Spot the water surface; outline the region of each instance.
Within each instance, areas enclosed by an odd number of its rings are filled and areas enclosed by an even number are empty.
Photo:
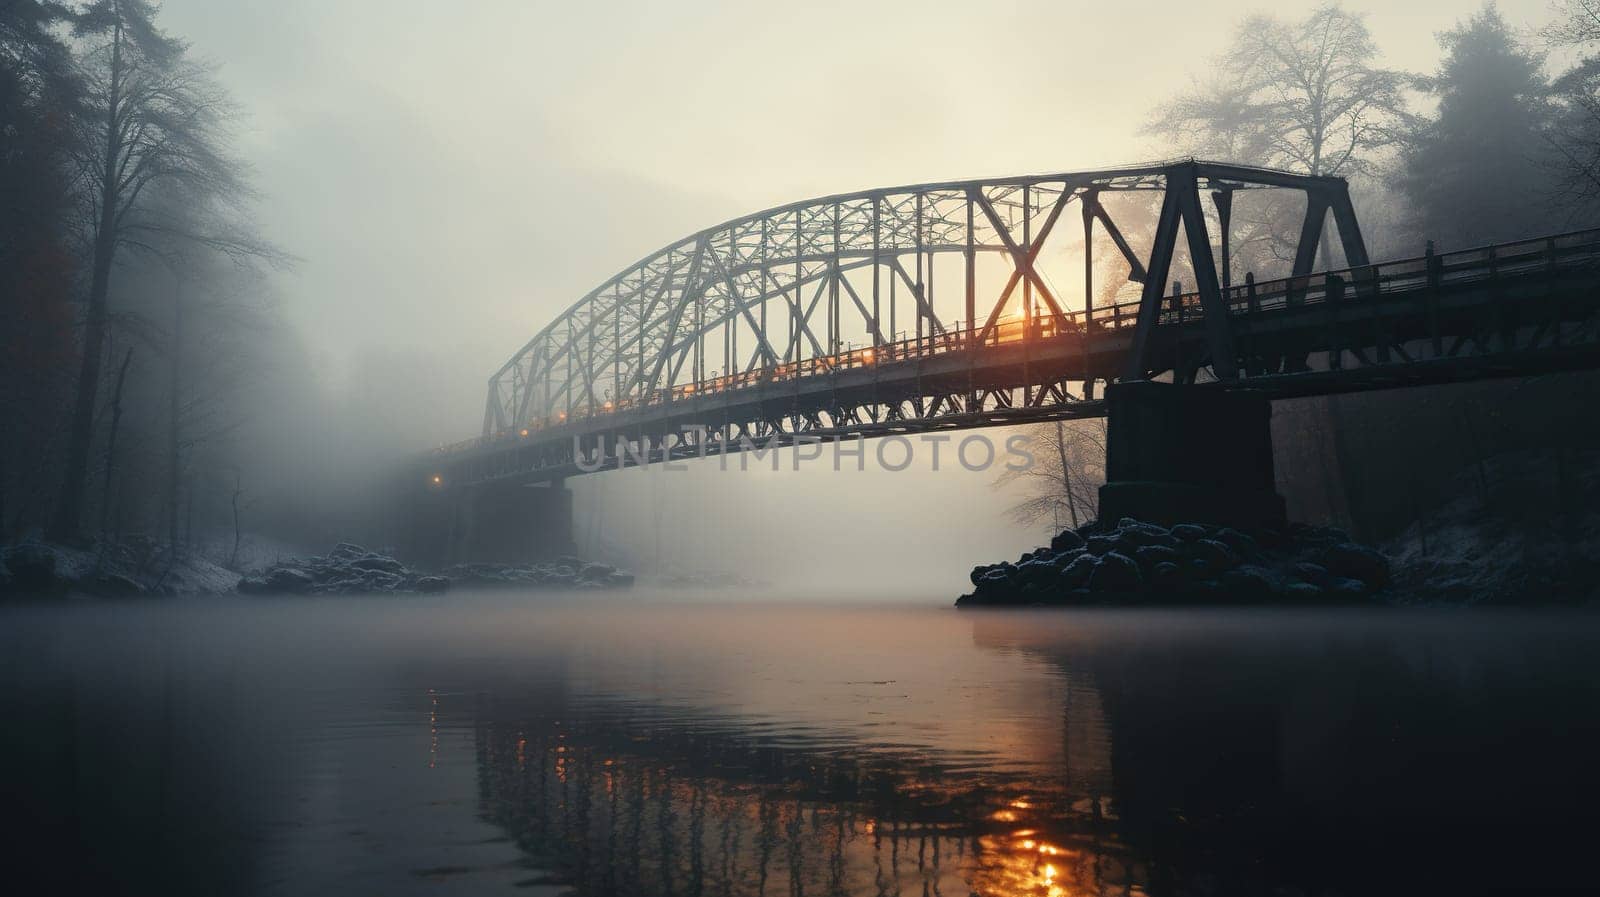
[[[0,666],[11,698],[3,747],[12,819],[25,830],[8,841],[11,875],[49,875],[45,892],[258,894],[925,895],[1540,893],[1591,886],[1600,736],[1600,616],[1576,614],[982,611],[919,606],[664,601],[640,594],[581,598],[462,594],[423,599],[213,600],[9,608],[0,613]]]

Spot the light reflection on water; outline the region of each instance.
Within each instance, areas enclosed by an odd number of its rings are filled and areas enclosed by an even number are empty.
[[[7,609],[0,619],[0,671],[13,688],[12,719],[26,721],[0,750],[16,778],[28,862],[52,870],[63,891],[241,893],[920,894],[1354,894],[1491,884],[1524,887],[1579,879],[1597,778],[1600,618],[1581,615],[957,612],[940,608],[663,603],[637,596],[580,601],[494,595],[399,601],[192,602]]]

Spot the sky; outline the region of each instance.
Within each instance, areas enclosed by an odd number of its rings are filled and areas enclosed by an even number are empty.
[[[729,218],[809,196],[920,181],[1078,169],[1162,156],[1162,148],[1139,132],[1151,109],[1202,72],[1255,4],[1152,2],[793,2],[557,3],[504,0],[281,0],[265,3],[166,0],[162,21],[212,61],[243,111],[238,147],[255,169],[262,229],[300,262],[277,283],[280,300],[331,386],[357,395],[369,370],[403,368],[419,444],[476,436],[487,377],[557,312],[624,266],[688,233]],[[1389,66],[1428,72],[1438,60],[1434,34],[1471,14],[1476,3],[1424,0],[1405,3],[1358,2]],[[982,478],[943,477],[928,510],[977,501],[997,528],[1003,519]],[[1533,26],[1550,17],[1550,0],[1507,0],[1499,6],[1510,23]],[[1270,8],[1284,17],[1305,13],[1312,4],[1291,1]]]

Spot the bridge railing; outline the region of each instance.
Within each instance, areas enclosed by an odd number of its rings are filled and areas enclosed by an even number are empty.
[[[1413,257],[1307,275],[1229,286],[1224,293],[1231,314],[1242,315],[1351,298],[1366,298],[1413,291],[1427,287],[1465,285],[1500,277],[1554,271],[1600,263],[1600,228],[1526,240]],[[1191,290],[1167,298],[1158,321],[1163,325],[1199,322],[1202,314],[1200,293]],[[1136,323],[1140,303],[1136,300],[1095,310],[1095,327],[1114,329]]]
[[[1027,320],[1015,315],[1000,318],[993,326],[956,326],[948,330],[860,348],[848,346],[832,354],[796,360],[651,391],[643,396],[607,401],[597,408],[561,412],[500,433],[437,447],[434,454],[447,454],[528,440],[543,431],[620,412],[658,406],[756,387],[966,350],[1049,339],[1070,334],[1119,330],[1136,325],[1141,303],[1136,300],[1056,316],[1045,314]],[[1364,266],[1230,286],[1223,291],[1231,315],[1243,315],[1351,299],[1365,299],[1447,286],[1464,285],[1498,278],[1600,265],[1600,228],[1526,240],[1382,262]],[[1203,313],[1198,291],[1175,293],[1164,302],[1159,324],[1180,325],[1200,321]]]

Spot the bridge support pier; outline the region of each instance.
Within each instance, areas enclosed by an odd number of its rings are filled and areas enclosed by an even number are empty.
[[[466,562],[524,564],[575,552],[572,494],[559,480],[547,484],[523,485],[492,483],[457,488],[435,487],[416,497],[401,524],[403,552],[409,561],[430,569]]]
[[[1107,483],[1099,489],[1099,519],[1112,525],[1124,516],[1165,525],[1195,522],[1251,527],[1285,521],[1285,500],[1276,492],[1270,426],[1271,404],[1265,395],[1244,391],[1225,391],[1150,381],[1133,381],[1113,384],[1107,390]]]

